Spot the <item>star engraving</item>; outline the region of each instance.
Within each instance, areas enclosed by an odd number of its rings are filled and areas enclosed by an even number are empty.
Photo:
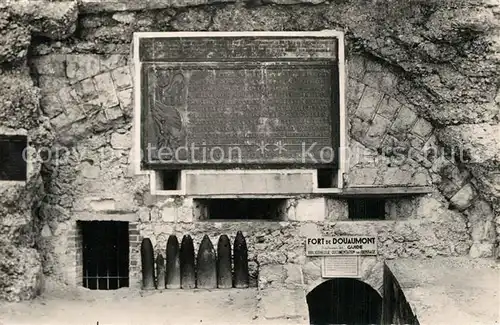
[[[281,141],[276,142],[275,145],[276,149],[275,147],[274,151],[278,151],[279,154],[283,154],[281,153],[288,150],[286,149],[285,148],[286,144],[284,143],[280,140]]]
[[[268,147],[267,149],[268,144],[263,141],[261,141],[260,144],[257,144],[258,147],[256,151],[260,151],[261,154],[265,154],[265,151],[269,151]]]

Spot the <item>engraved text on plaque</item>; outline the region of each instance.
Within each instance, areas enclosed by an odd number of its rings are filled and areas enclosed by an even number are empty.
[[[178,38],[145,39],[141,48],[141,118],[143,163],[152,166],[182,166],[186,168],[203,165],[300,166],[336,165],[338,142],[338,74],[335,38],[228,38]]]

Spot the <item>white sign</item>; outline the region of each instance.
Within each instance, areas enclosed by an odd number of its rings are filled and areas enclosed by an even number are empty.
[[[375,236],[337,236],[333,237],[306,238],[306,256],[325,256],[348,255],[377,255],[377,241]]]
[[[322,266],[322,278],[348,277],[359,277],[359,256],[341,256],[323,257]]]

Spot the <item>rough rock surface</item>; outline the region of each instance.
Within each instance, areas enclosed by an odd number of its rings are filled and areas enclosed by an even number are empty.
[[[27,177],[25,182],[1,182],[0,187],[0,299],[13,301],[33,298],[39,293],[42,283],[42,263],[39,251],[38,238],[41,230],[38,223],[38,211],[44,198],[44,186],[41,173],[43,161],[47,158],[47,148],[51,147],[54,138],[48,117],[44,116],[40,108],[40,92],[31,78],[29,69],[26,63],[29,45],[33,35],[57,39],[67,37],[75,31],[77,12],[76,2],[67,2],[51,3],[39,1],[28,1],[14,2],[2,1],[0,5],[0,127],[2,133],[27,135],[28,140],[27,161]]]
[[[28,27],[21,22],[15,21],[13,17],[8,12],[0,11],[0,63],[13,62],[21,60],[26,57],[28,48],[31,40],[31,34]]]
[[[500,212],[500,124],[467,124],[456,126],[450,126],[442,129],[439,133],[439,138],[441,142],[457,149],[458,157],[460,161],[475,177],[475,185],[481,192],[487,200],[493,204],[499,214]]]
[[[481,124],[467,124],[456,126],[451,126],[441,129],[439,133],[439,139],[448,146],[463,150],[463,159],[462,163],[471,164],[479,164],[483,167],[498,167],[500,160],[500,124],[489,124],[483,123]]]
[[[29,149],[27,153],[29,164],[26,182],[22,183],[18,182],[3,182],[0,186],[0,235],[1,239],[0,250],[0,299],[15,300],[33,298],[40,289],[41,281],[41,265],[40,254],[36,249],[37,225],[35,213],[43,198],[44,185],[40,172],[43,158],[39,155],[39,148],[49,146],[53,138],[48,125],[47,118],[40,117],[37,88],[33,86],[33,81],[24,73],[8,71],[0,75],[0,128],[15,133],[23,130],[28,133]]]
[[[78,9],[76,1],[59,2],[55,3],[44,1],[0,1],[0,64],[9,63],[13,63],[24,60],[27,56],[32,34],[46,37],[50,39],[62,39],[67,37],[75,32],[78,13]]]
[[[0,248],[0,256],[2,257],[0,261],[0,299],[11,300],[20,300],[33,299],[39,294],[42,287],[42,276],[40,258],[39,254],[36,250],[28,248],[21,248],[13,246],[9,243],[2,242]]]
[[[2,108],[0,112],[0,118],[3,126],[13,128],[31,129],[38,124],[38,118],[40,114],[39,95],[39,90],[35,87],[33,82],[27,72],[28,71],[7,71],[0,75],[0,101],[2,104]]]
[[[74,33],[76,29],[76,25],[78,14],[78,6],[76,1],[51,2],[39,1],[18,1],[15,5],[11,5],[9,9],[17,21],[25,21],[28,25],[33,33],[38,36],[43,36],[52,39],[62,39],[66,38]]]
[[[73,216],[114,214],[137,216],[142,223],[137,230],[137,236],[150,237],[158,250],[171,233],[195,233],[197,242],[204,233],[214,237],[224,231],[235,234],[237,230],[248,229],[254,278],[261,266],[273,265],[271,269],[283,269],[289,263],[300,264],[308,286],[319,276],[319,265],[304,260],[302,238],[307,234],[331,233],[352,234],[378,233],[381,255],[388,258],[445,255],[500,256],[497,249],[500,232],[498,185],[498,139],[500,70],[499,5],[493,1],[362,1],[277,0],[234,3],[198,1],[85,1],[77,2],[42,2],[2,3],[0,18],[0,61],[6,92],[0,94],[0,116],[7,127],[35,130],[35,145],[55,143],[70,148],[45,165],[35,164],[31,199],[9,211],[11,217],[17,210],[26,226],[6,227],[12,252],[4,263],[20,260],[15,255],[30,243],[33,270],[37,270],[34,246],[39,249],[44,273],[67,279],[60,269],[74,268],[74,252],[65,252],[75,234]],[[405,219],[386,223],[337,223],[341,218],[330,210],[325,225],[285,223],[255,229],[253,225],[203,223],[203,228],[193,223],[193,200],[178,198],[172,202],[161,202],[147,194],[149,186],[147,177],[132,176],[130,156],[130,121],[132,113],[132,71],[130,67],[131,34],[136,31],[205,30],[265,30],[270,31],[317,30],[340,29],[346,32],[348,80],[347,108],[350,119],[349,134],[351,147],[363,152],[364,160],[352,155],[348,185],[434,185],[439,192],[431,196],[394,204],[394,214]],[[28,275],[29,281],[24,284],[31,294],[21,294],[17,274],[12,278],[0,275],[0,287],[9,287],[7,299],[29,298],[36,290],[38,277]],[[479,160],[473,163],[461,161],[448,152],[450,147],[465,148],[478,154]],[[29,64],[41,94],[30,85],[26,65],[7,65],[24,62],[31,42]],[[40,213],[32,214],[31,207],[42,195],[41,178],[45,192]],[[20,190],[11,187],[4,192],[12,203],[22,196]],[[293,287],[302,283],[290,283],[294,270],[287,270],[287,277],[277,279]],[[397,150],[412,156],[397,162]],[[22,240],[21,233],[35,241]],[[51,10],[33,10],[45,6]]]

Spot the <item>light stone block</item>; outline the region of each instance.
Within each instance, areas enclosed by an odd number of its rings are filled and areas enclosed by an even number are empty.
[[[66,74],[69,79],[74,82],[78,81],[94,76],[98,74],[100,70],[100,61],[98,55],[88,54],[79,54],[77,55],[67,55],[66,60],[67,60],[66,69]]]
[[[186,193],[190,195],[230,194],[238,195],[249,194],[270,194],[299,193],[312,193],[313,189],[313,173],[310,171],[286,172],[260,173],[261,172],[249,173],[240,172],[231,173],[219,172],[216,171],[207,173],[186,173]]]
[[[89,203],[92,210],[97,211],[111,211],[116,209],[116,201],[113,199],[99,199],[97,200],[91,200]]]
[[[295,220],[289,220],[292,221],[324,221],[326,214],[326,199],[322,197],[321,198],[303,199],[298,199],[295,209]]]
[[[119,101],[116,95],[112,79],[110,73],[104,73],[94,77],[94,82],[98,96],[98,97],[95,101],[97,104],[107,108],[119,105]]]
[[[175,222],[177,218],[178,214],[178,208],[174,206],[168,205],[170,206],[164,206],[161,211],[162,219],[163,222]]]
[[[114,133],[111,135],[111,139],[110,141],[112,148],[117,149],[128,149],[131,147],[132,139],[131,134],[126,134]]]
[[[379,92],[375,89],[370,87],[365,87],[363,95],[359,104],[355,115],[359,117],[363,120],[370,120],[375,112],[378,105],[382,99],[383,94]]]
[[[463,187],[450,199],[450,203],[459,210],[461,211],[467,208],[471,205],[473,201],[476,196],[476,192],[472,185],[469,183]]]

